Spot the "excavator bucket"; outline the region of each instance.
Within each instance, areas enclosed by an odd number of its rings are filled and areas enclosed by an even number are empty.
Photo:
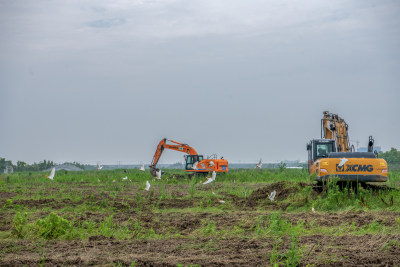
[[[153,177],[156,177],[156,173],[158,169],[153,165],[148,166],[150,167],[150,172]]]

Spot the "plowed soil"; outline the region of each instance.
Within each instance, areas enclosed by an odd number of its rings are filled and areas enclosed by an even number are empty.
[[[86,266],[90,265],[111,266],[118,263],[123,266],[129,266],[133,262],[138,266],[170,266],[197,264],[203,266],[266,266],[269,262],[269,255],[272,251],[274,240],[270,238],[253,240],[249,239],[221,239],[213,238],[191,239],[146,240],[115,240],[101,236],[97,236],[85,241],[50,241],[39,247],[35,243],[23,241],[13,241],[6,244],[0,244],[0,249],[4,251],[6,245],[11,251],[1,258],[1,266],[35,266],[42,262],[46,266]],[[314,264],[318,266],[397,266],[400,262],[400,247],[396,246],[383,250],[384,245],[393,240],[400,242],[400,236],[375,235],[330,237],[321,235],[303,236],[300,241],[301,245],[306,248],[306,254],[303,258],[300,265]],[[19,248],[18,252],[12,252],[14,248]],[[289,245],[289,240],[285,240]]]
[[[167,185],[163,190],[172,196],[159,201],[160,190],[155,190],[153,195],[134,186],[128,186],[116,196],[100,191],[94,186],[84,185],[85,195],[81,200],[65,199],[29,199],[19,198],[13,199],[13,204],[38,211],[30,220],[48,215],[47,209],[58,210],[90,203],[98,205],[107,199],[107,205],[114,208],[113,218],[116,223],[123,225],[132,220],[139,221],[144,228],[152,228],[157,235],[180,234],[180,238],[140,239],[118,240],[100,235],[83,240],[20,240],[11,238],[4,242],[0,242],[0,266],[36,266],[42,264],[46,266],[130,266],[133,261],[138,266],[171,266],[196,264],[203,266],[267,266],[273,249],[274,237],[240,237],[196,236],[196,232],[205,220],[215,221],[216,230],[232,229],[238,225],[247,232],[254,228],[257,217],[269,214],[274,211],[282,210],[282,218],[295,224],[301,220],[307,228],[318,226],[330,227],[341,225],[345,227],[354,223],[357,228],[376,222],[387,227],[395,226],[400,220],[400,212],[376,212],[354,211],[330,213],[292,212],[285,212],[287,204],[280,203],[300,190],[313,185],[305,183],[288,184],[281,182],[271,184],[258,184],[247,198],[227,193],[219,192],[227,203],[221,204],[214,196],[209,207],[222,208],[219,212],[195,211],[182,211],[178,209],[197,208],[201,199],[197,197],[189,197],[188,185]],[[400,235],[379,233],[375,235],[308,235],[299,237],[299,244],[303,250],[300,266],[314,265],[319,266],[395,266],[400,264]],[[63,216],[67,219],[78,221],[92,220],[98,224],[111,214],[87,210],[78,214]],[[0,231],[10,231],[14,213],[5,211],[0,221]],[[5,201],[18,195],[14,193],[0,192],[0,202],[4,206]],[[283,237],[282,250],[288,250],[291,242],[290,237]],[[138,211],[137,194],[145,196],[142,210]],[[266,201],[268,194],[275,190],[277,193],[274,202]],[[159,211],[155,212],[153,208],[156,204]],[[219,189],[217,184],[213,190]],[[207,191],[211,188],[201,189]]]

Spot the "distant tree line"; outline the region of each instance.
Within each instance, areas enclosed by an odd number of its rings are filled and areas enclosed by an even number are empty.
[[[391,165],[400,165],[400,151],[399,151],[395,148],[391,148],[389,151],[383,152],[379,154],[379,158],[381,158],[385,159],[388,164]]]
[[[13,164],[11,160],[7,160],[4,158],[0,158],[0,172],[4,172],[7,168],[12,170],[15,171],[21,172],[26,171],[42,171],[50,168],[54,166],[55,166],[54,162],[49,160],[44,160],[40,162],[31,164],[27,164],[26,162],[21,161],[17,161],[17,163]]]
[[[62,164],[68,164],[73,165],[83,170],[84,170],[90,165],[85,165],[78,162],[74,162],[76,161],[72,162],[66,162]]]
[[[57,165],[52,161],[48,160],[44,160],[40,162],[31,164],[27,164],[27,163],[22,161],[18,161],[15,165],[11,160],[7,160],[4,158],[0,158],[0,173],[4,173],[6,169],[8,171],[12,170],[17,172],[32,171],[42,171],[47,170]],[[66,162],[66,164],[69,164],[74,165],[82,169],[85,169],[85,165],[75,162],[69,163],[71,162]]]

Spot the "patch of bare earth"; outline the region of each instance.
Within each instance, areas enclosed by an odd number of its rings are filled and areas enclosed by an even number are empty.
[[[185,239],[181,238],[164,240],[116,240],[100,236],[84,241],[50,241],[40,246],[31,244],[24,241],[12,241],[14,246],[21,249],[2,255],[0,260],[1,266],[19,266],[23,265],[34,266],[43,261],[46,266],[72,265],[79,266],[100,265],[109,266],[113,263],[121,263],[126,266],[136,261],[136,266],[175,266],[179,264],[198,264],[204,266],[264,266],[269,264],[269,257],[272,251],[274,241],[273,238],[252,239],[232,238],[225,239],[211,238]],[[383,250],[384,246],[393,240],[400,242],[400,235],[373,236],[369,235],[361,236],[348,236],[332,237],[320,235],[313,235],[300,238],[300,244],[304,249],[304,256],[300,265],[314,264],[318,266],[394,266],[400,264],[400,246],[395,246]],[[283,253],[288,250],[290,241],[287,237],[279,251]],[[1,244],[0,249],[2,252],[5,246]]]
[[[157,235],[180,234],[181,238],[172,238],[141,240],[118,240],[101,236],[91,236],[88,240],[54,241],[3,239],[0,243],[0,266],[35,266],[43,262],[45,266],[87,266],[91,265],[102,266],[113,266],[116,262],[128,267],[133,261],[138,266],[169,266],[197,264],[204,266],[267,266],[273,249],[274,239],[269,237],[242,237],[246,235],[226,237],[215,236],[203,237],[196,237],[199,229],[206,220],[215,221],[216,230],[231,230],[237,226],[247,232],[252,233],[259,216],[268,215],[273,210],[286,210],[281,202],[310,184],[302,183],[280,183],[254,185],[253,192],[246,198],[221,192],[226,203],[222,204],[218,202],[216,197],[212,197],[211,207],[231,207],[218,212],[186,211],[176,212],[176,210],[199,206],[200,198],[196,197],[192,198],[188,197],[188,185],[166,185],[162,190],[172,197],[160,199],[160,189],[155,187],[154,193],[144,191],[130,184],[115,196],[107,192],[100,193],[95,186],[88,189],[82,200],[74,201],[67,199],[41,199],[37,200],[15,199],[12,203],[31,208],[51,208],[56,211],[62,208],[91,203],[98,206],[106,199],[107,205],[116,208],[112,213],[114,221],[120,225],[125,225],[133,220],[139,221],[141,226],[147,229],[152,228]],[[395,266],[400,264],[400,239],[400,235],[365,235],[361,236],[345,235],[339,236],[312,235],[299,237],[299,246],[304,250],[300,266],[311,264],[317,266]],[[354,223],[358,228],[375,222],[388,226],[395,226],[400,216],[400,212],[369,212],[357,211],[330,213],[308,212],[293,213],[282,212],[282,218],[295,224],[299,221],[305,221],[306,228],[310,225],[332,227]],[[99,223],[112,214],[107,211],[95,211],[83,210],[77,214],[59,214],[76,223],[90,220]],[[14,213],[7,208],[3,212],[4,217],[0,222],[0,231],[10,231]],[[29,216],[30,222],[47,215],[50,211],[44,209]],[[283,254],[289,249],[290,237],[283,237],[284,242],[278,250]],[[14,197],[15,193],[0,192],[0,203],[5,203],[7,199]],[[277,193],[274,202],[265,201],[274,189]],[[140,212],[137,203],[138,193],[142,198],[144,206]],[[218,184],[214,189],[218,189],[222,185]],[[212,189],[200,187],[204,191]]]

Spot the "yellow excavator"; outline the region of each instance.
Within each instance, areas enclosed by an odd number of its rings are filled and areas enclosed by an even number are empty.
[[[336,114],[329,113],[329,111],[324,111],[321,123],[321,139],[313,139],[307,144],[308,156],[308,167],[310,175],[316,173],[316,180],[320,182],[332,176],[338,177],[340,181],[365,182],[387,182],[388,169],[387,162],[383,159],[377,158],[373,150],[374,139],[370,135],[368,143],[368,152],[354,152],[354,146],[350,146],[348,131],[348,124],[340,117]]]

